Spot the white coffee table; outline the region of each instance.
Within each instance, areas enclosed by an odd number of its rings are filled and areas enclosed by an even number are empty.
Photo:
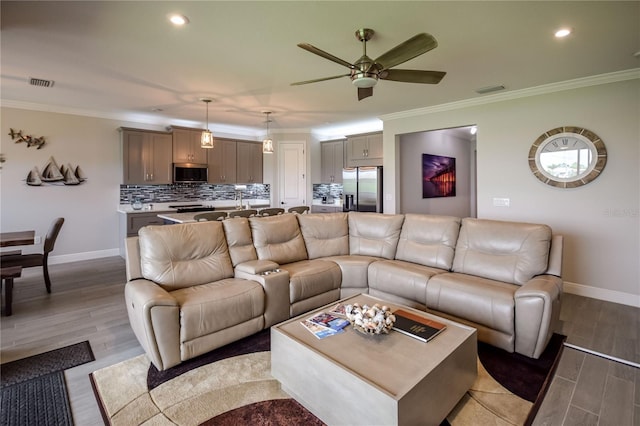
[[[348,326],[343,333],[319,340],[303,327],[299,321],[312,317],[315,313],[328,310],[331,305],[291,319],[271,328],[271,371],[284,390],[325,423],[332,425],[439,425],[469,389],[477,376],[477,336],[474,328],[416,310],[412,311],[447,324],[447,329],[430,342],[425,343],[394,331],[386,335],[372,336],[364,335]],[[410,308],[361,294],[344,299],[341,303],[380,304],[393,308]]]

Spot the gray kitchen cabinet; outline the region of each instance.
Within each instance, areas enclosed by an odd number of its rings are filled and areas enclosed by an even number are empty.
[[[128,128],[120,128],[122,144],[123,172],[123,184],[172,184],[172,133]]]
[[[208,157],[208,183],[236,183],[237,179],[237,143],[235,140],[223,139],[215,139],[214,148],[210,150]]]
[[[342,212],[344,208],[340,205],[312,205],[311,208],[311,213],[331,213]]]
[[[207,164],[208,154],[209,148],[201,148],[201,138],[202,130],[200,129],[181,128],[181,127],[172,126],[173,144],[173,163],[186,163]]]
[[[329,141],[321,143],[321,183],[342,183],[342,170],[345,166],[344,161],[344,140],[339,140],[337,141]]]
[[[237,165],[237,183],[245,184],[246,183],[263,183],[263,161],[262,144],[260,143],[241,141],[237,141],[236,145]]]
[[[372,133],[368,134],[348,136],[346,144],[347,159],[346,162],[346,167],[375,166],[383,166],[383,140],[382,133]]]

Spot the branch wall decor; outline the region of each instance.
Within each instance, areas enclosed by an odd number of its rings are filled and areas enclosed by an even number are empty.
[[[10,127],[10,131],[9,136],[17,143],[26,142],[27,147],[36,146],[40,150],[46,142],[44,136],[38,137],[34,137],[30,135],[23,135],[22,130],[16,131]]]

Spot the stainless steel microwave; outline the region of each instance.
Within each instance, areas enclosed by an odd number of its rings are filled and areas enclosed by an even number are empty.
[[[173,181],[176,183],[206,183],[208,180],[208,168],[206,164],[182,163],[174,163],[173,170]]]

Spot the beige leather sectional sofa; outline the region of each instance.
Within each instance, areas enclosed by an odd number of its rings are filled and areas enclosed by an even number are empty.
[[[292,317],[356,293],[364,293],[425,310],[476,327],[479,340],[537,359],[545,348],[558,321],[562,291],[562,238],[545,225],[415,214],[397,215],[351,212],[327,214],[294,214],[142,228],[138,237],[127,238],[126,248],[127,282],[125,296],[131,326],[150,359],[158,369],[163,370]]]

